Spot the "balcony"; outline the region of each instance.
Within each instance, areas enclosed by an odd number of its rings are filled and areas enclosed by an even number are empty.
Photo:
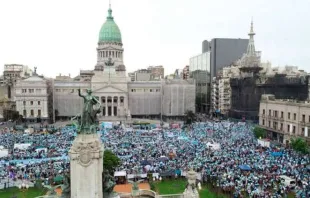
[[[272,119],[275,120],[279,120],[279,117],[273,116],[272,115]]]
[[[310,122],[300,121],[301,126],[303,126],[310,127]]]

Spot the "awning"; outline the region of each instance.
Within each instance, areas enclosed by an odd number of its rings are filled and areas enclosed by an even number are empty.
[[[126,176],[127,175],[126,171],[118,171],[114,172],[114,177]]]

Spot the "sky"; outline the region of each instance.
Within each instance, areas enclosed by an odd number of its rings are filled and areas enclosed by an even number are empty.
[[[262,51],[262,61],[271,61],[273,66],[295,65],[310,72],[310,57],[309,53],[310,39],[309,10],[310,0],[233,0],[112,0],[113,17],[121,30],[124,50],[124,62],[128,72],[154,65],[164,65],[166,75],[189,64],[189,58],[201,53],[202,41],[214,38],[248,38],[252,16],[254,21],[255,40],[256,50]],[[15,63],[27,65],[32,68],[36,66],[39,73],[49,77],[54,77],[58,74],[76,76],[81,69],[94,69],[96,62],[96,53],[99,31],[106,18],[109,4],[109,0],[0,0],[0,72],[4,71],[2,65]]]

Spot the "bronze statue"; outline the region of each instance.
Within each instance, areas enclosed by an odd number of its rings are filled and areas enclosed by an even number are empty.
[[[101,106],[99,101],[96,97],[91,95],[92,93],[93,92],[89,89],[87,89],[87,94],[82,96],[80,88],[78,91],[79,96],[83,98],[84,100],[84,105],[81,117],[79,121],[79,133],[85,133],[87,134],[92,133],[96,133],[96,114],[100,112],[100,108]],[[96,106],[96,108],[95,108],[92,106]]]
[[[104,197],[114,197],[111,195],[116,194],[113,192],[114,186],[117,184],[114,182],[114,178],[109,174],[107,170],[104,170],[102,174],[103,174],[103,191]]]
[[[61,186],[62,190],[61,198],[71,198],[71,191],[70,178],[68,174],[67,173],[64,177],[64,184]]]

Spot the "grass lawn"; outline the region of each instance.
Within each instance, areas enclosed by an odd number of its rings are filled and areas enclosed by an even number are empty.
[[[199,194],[200,198],[228,198],[228,196],[226,195],[221,194],[217,194],[213,192],[212,192],[209,190],[204,186],[203,185],[202,190],[199,191]]]
[[[154,185],[157,192],[158,193],[161,195],[170,194],[179,194],[183,193],[186,187],[187,181],[184,179],[173,179],[169,180],[167,179],[168,180],[157,181],[159,182],[154,182]]]
[[[24,198],[23,195],[23,194],[18,188],[14,187],[15,188],[1,189],[0,192],[0,197],[3,198],[10,198],[14,195],[18,197],[16,198]],[[30,188],[25,192],[25,198],[33,198],[39,196],[45,195],[46,191],[44,189]]]
[[[188,181],[184,179],[180,179],[174,180],[176,179],[172,179],[170,180],[166,180],[155,182],[153,183],[155,187],[155,191],[159,194],[161,195],[172,194],[182,194],[185,190],[187,182]],[[226,198],[227,196],[221,194],[217,194],[207,189],[207,187],[203,186],[203,189],[199,191],[199,194],[201,198]]]

